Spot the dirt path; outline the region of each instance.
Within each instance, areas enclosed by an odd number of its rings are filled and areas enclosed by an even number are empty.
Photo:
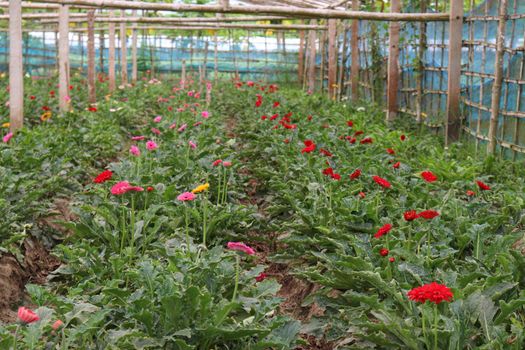
[[[289,265],[277,263],[271,261],[271,256],[287,247],[278,241],[278,232],[257,232],[253,231],[248,234],[250,236],[249,244],[255,248],[257,252],[258,262],[268,266],[264,272],[269,277],[275,278],[282,286],[277,295],[284,299],[279,308],[279,313],[287,315],[304,323],[310,321],[311,317],[323,315],[324,310],[315,303],[304,306],[303,304],[306,298],[321,287],[299,278],[292,274]],[[246,186],[243,191],[247,194],[247,199],[243,200],[244,204],[248,204],[256,206],[261,217],[269,220],[268,214],[265,209],[269,204],[266,200],[265,194],[261,187],[259,179],[256,178],[250,168],[250,159],[241,159],[243,166],[238,173],[247,178]],[[329,350],[333,349],[333,345],[315,337],[304,334],[300,336],[307,341],[309,345],[299,346],[294,350]],[[226,135],[230,138],[236,138],[239,136],[236,132],[237,125],[235,117],[229,117],[226,122]],[[239,149],[244,146],[240,143]]]

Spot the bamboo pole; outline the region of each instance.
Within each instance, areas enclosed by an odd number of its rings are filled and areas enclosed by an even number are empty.
[[[449,35],[449,56],[448,79],[447,117],[445,143],[447,147],[451,141],[459,140],[460,124],[460,88],[461,66],[463,19],[463,0],[451,0],[450,12]]]
[[[316,54],[316,30],[310,30],[308,39],[309,51],[309,60],[308,83],[308,90],[313,93],[315,90],[315,76]],[[317,21],[312,19],[311,24],[315,25]]]
[[[393,121],[396,117],[398,109],[398,100],[397,100],[399,81],[399,38],[400,26],[399,22],[391,22],[389,26],[389,50],[388,65],[387,88],[387,112],[386,121],[389,122]],[[401,10],[401,5],[400,0],[392,0],[391,5],[391,12],[396,13]]]
[[[498,126],[498,122],[500,107],[501,92],[503,76],[503,63],[505,40],[506,21],[507,11],[507,0],[501,0],[499,3],[499,21],[496,39],[496,46],[497,44],[495,63],[495,76],[492,89],[491,114],[488,134],[489,142],[487,148],[487,153],[493,155],[495,154],[497,143],[496,135]]]
[[[121,22],[120,27],[120,42],[121,64],[121,84],[125,87],[128,83],[128,78],[127,55],[127,41],[126,24]],[[124,19],[125,15],[125,10],[121,10],[121,15]]]
[[[421,22],[419,25],[420,36],[419,41],[418,60],[417,65],[418,67],[416,79],[416,122],[419,124],[422,120],[422,108],[423,86],[425,70],[423,61],[425,56],[426,44],[427,39],[426,32],[427,27],[425,22]],[[420,10],[425,13],[427,9],[427,0],[421,0],[420,4],[421,6]]]
[[[140,9],[158,11],[189,12],[199,12],[222,13],[247,14],[285,15],[285,16],[309,18],[327,18],[350,19],[372,20],[383,21],[449,21],[449,14],[445,13],[427,13],[423,14],[413,13],[383,13],[359,11],[332,10],[328,9],[299,8],[291,6],[261,6],[255,5],[245,6],[231,5],[227,7],[220,5],[200,5],[177,3],[157,3],[133,1],[109,0],[33,0],[33,2],[41,2],[57,4],[67,4],[76,6],[80,5],[85,6],[92,6],[100,8],[121,9]]]
[[[302,30],[299,32],[299,36],[300,42],[299,40],[298,61],[298,81],[302,86],[303,81],[304,61],[304,52],[305,36],[305,32],[306,31]],[[301,22],[304,23],[304,21]]]
[[[104,32],[105,31],[101,30],[99,32],[99,62],[100,68],[99,66],[100,73],[104,73],[105,69],[104,68],[104,53],[105,49],[104,44],[105,39],[104,38]]]
[[[89,10],[87,14],[88,24],[88,37],[87,41],[88,57],[88,67],[87,71],[88,87],[88,97],[90,103],[96,103],[96,89],[95,54],[95,35],[94,24],[95,10]]]
[[[10,0],[9,5],[9,14],[10,18],[9,23],[9,83],[10,90],[9,97],[10,123],[10,131],[13,132],[23,127],[23,68],[22,45],[22,4],[21,0]]]
[[[281,25],[261,24],[211,24],[201,23],[203,24],[195,23],[185,23],[177,26],[167,25],[157,25],[138,27],[138,29],[151,30],[206,30],[236,29],[255,30],[261,30],[266,29],[286,31],[313,30],[326,31],[328,27],[324,26]],[[70,31],[85,31],[87,28],[75,28]],[[104,28],[96,28],[99,29],[106,29]]]
[[[216,30],[214,33],[214,80],[215,84],[217,84],[218,78],[218,35]]]
[[[66,5],[62,5],[59,10],[59,45],[58,50],[59,72],[59,108],[62,113],[67,112],[69,103],[69,52],[69,7]]]
[[[138,35],[136,27],[137,27],[135,23],[132,26],[132,83],[135,85],[138,79],[138,70],[137,53],[137,49]],[[136,10],[133,10],[132,16],[136,16]]]
[[[109,44],[108,53],[108,60],[109,68],[108,66],[109,86],[109,91],[112,92],[116,89],[116,82],[115,59],[115,24],[110,22],[108,33]],[[113,16],[113,11],[110,11],[110,15]]]
[[[351,31],[352,29],[351,44],[351,78],[352,100],[356,103],[359,99],[359,85],[358,87],[359,79],[359,72],[360,68],[359,59],[359,20],[352,20],[352,24]],[[360,0],[352,0],[352,8],[354,11],[359,9],[360,4]]]
[[[337,76],[337,54],[336,49],[337,23],[337,19],[329,19],[328,22],[328,93],[330,99],[335,99],[336,97],[337,86],[336,82]]]

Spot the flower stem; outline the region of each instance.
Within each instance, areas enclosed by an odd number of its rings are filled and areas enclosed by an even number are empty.
[[[221,173],[221,168],[219,168],[218,181],[218,186],[217,199],[217,203],[216,201],[217,206],[219,205],[221,196],[221,178],[222,180]]]
[[[185,229],[186,241],[188,258],[192,257],[191,256],[190,245],[189,226],[188,209],[185,204]]]
[[[203,208],[203,232],[203,243],[204,247],[206,247],[207,229],[207,204],[208,200],[206,195],[205,195],[202,202],[201,201]]]
[[[238,254],[236,256],[236,270],[235,281],[234,290],[231,302],[235,301],[237,294],[239,280],[240,266],[240,258]]]
[[[434,306],[434,326],[433,330],[434,334],[434,350],[439,350],[438,347],[438,324],[439,320],[438,311],[438,307],[436,303]]]

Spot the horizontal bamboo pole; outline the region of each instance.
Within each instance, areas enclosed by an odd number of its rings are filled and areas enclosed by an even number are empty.
[[[252,16],[247,17],[224,17],[220,18],[212,17],[194,17],[196,18],[188,17],[184,18],[166,17],[103,17],[95,18],[95,22],[110,23],[178,23],[209,23],[232,22],[253,22],[265,20],[274,20],[276,19],[281,20],[290,19],[285,17],[271,16],[260,17]],[[41,23],[55,23],[59,18],[56,16],[47,16],[43,17]],[[84,22],[86,18],[86,14],[77,14],[76,18],[69,22]],[[38,19],[38,14],[32,14],[32,16],[27,18],[33,18]],[[1,20],[4,16],[0,16]]]
[[[266,29],[279,30],[318,30],[323,31],[327,30],[327,26],[315,25],[317,26],[309,25],[262,25],[252,24],[254,25],[246,24],[225,24],[215,25],[217,24],[184,23],[183,25],[177,26],[148,26],[138,27],[135,29],[142,30],[210,30],[233,29],[268,30]],[[71,31],[82,32],[86,31],[86,28],[72,28]],[[107,30],[107,28],[100,28],[95,28],[96,31],[103,30]]]
[[[41,19],[47,20],[49,19],[53,20],[49,23],[58,23],[59,18],[58,13],[26,13],[22,15],[22,20]],[[75,18],[75,22],[78,21],[85,22],[87,18],[87,15],[83,13],[72,13],[68,16],[71,18]],[[0,20],[9,20],[11,16],[7,15],[0,15]],[[70,22],[74,22],[71,19]]]
[[[257,6],[259,5],[245,6],[231,5],[227,7],[219,5],[205,5],[161,3],[155,3],[134,1],[110,0],[34,0],[31,2],[40,2],[58,4],[66,4],[74,6],[91,6],[99,8],[126,9],[134,9],[158,11],[192,12],[227,13],[250,14],[257,14],[280,15],[295,16],[299,18],[329,18],[370,20],[387,21],[449,21],[449,14],[445,13],[385,13],[358,11],[301,8],[288,6]]]

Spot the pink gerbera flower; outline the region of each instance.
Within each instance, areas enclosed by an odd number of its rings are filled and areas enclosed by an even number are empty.
[[[247,245],[241,242],[228,242],[227,244],[227,248],[231,250],[240,251],[241,251],[249,255],[253,255],[255,254],[255,250]]]
[[[142,192],[144,189],[141,187],[137,186],[133,186],[127,181],[121,181],[114,185],[111,189],[111,193],[114,195],[121,195],[131,191]]]
[[[157,149],[158,147],[158,145],[153,141],[151,140],[146,143],[146,148],[151,151]]]
[[[197,197],[191,192],[185,192],[177,196],[177,200],[182,201],[191,201],[195,199]]]

